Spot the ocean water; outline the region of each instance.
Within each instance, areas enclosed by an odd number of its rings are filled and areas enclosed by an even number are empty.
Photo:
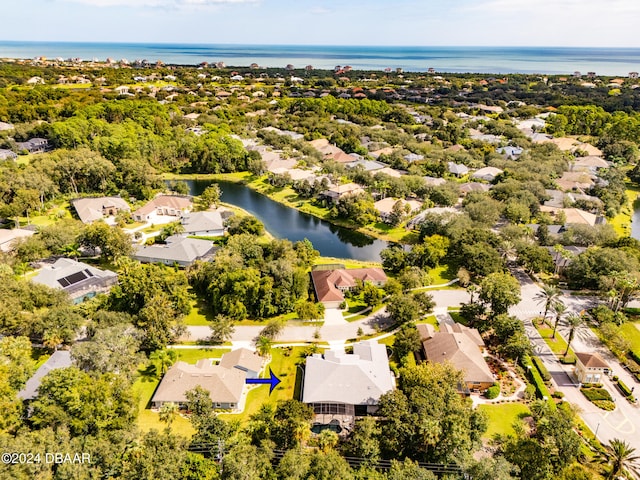
[[[429,47],[264,45],[154,44],[106,43],[23,42],[0,41],[0,58],[33,58],[37,56],[105,60],[108,56],[117,60],[125,58],[131,61],[136,59],[186,65],[196,65],[205,61],[211,63],[222,61],[229,66],[245,66],[256,63],[262,67],[283,67],[289,63],[300,69],[310,64],[316,68],[331,69],[338,65],[351,65],[354,69],[369,70],[378,70],[402,68],[406,71],[426,71],[429,67],[441,72],[571,74],[575,71],[585,72],[592,71],[600,75],[626,75],[633,71],[640,71],[640,48],[580,48],[558,47]]]

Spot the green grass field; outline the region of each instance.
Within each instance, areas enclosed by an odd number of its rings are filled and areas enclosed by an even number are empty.
[[[514,423],[530,414],[529,408],[525,405],[518,403],[506,403],[502,404],[480,405],[478,408],[486,413],[488,417],[488,428],[483,437],[491,439],[495,434],[506,435],[511,435],[515,433],[513,427]]]
[[[296,398],[296,394],[300,392],[302,378],[301,371],[297,366],[298,363],[303,363],[303,353],[306,348],[298,347],[293,347],[289,348],[272,348],[271,353],[272,357],[266,372],[261,376],[265,378],[268,377],[268,369],[271,368],[273,372],[281,381],[281,382],[270,395],[268,386],[262,385],[252,387],[247,396],[245,407],[242,413],[238,414],[221,414],[220,418],[227,420],[238,419],[243,422],[247,421],[251,415],[257,412],[262,404],[268,403],[274,405],[281,400]]]
[[[631,342],[632,346],[631,349],[636,353],[640,354],[640,329],[638,329],[638,323],[634,322],[626,322],[620,327],[626,338]]]
[[[640,188],[634,186],[629,182],[627,182],[625,193],[628,199],[627,204],[623,206],[620,212],[613,218],[609,220],[609,222],[620,236],[631,236],[631,220],[632,218],[636,200],[640,192]]]
[[[558,332],[556,333],[555,339],[551,338],[552,337],[553,329],[546,324],[541,326],[535,320],[533,323],[538,331],[555,355],[559,357],[564,356],[567,346],[566,341],[562,338]],[[570,356],[574,355],[573,349],[569,349],[568,355]]]

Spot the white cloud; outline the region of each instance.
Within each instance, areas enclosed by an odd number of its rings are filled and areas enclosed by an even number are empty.
[[[332,13],[332,10],[319,6],[315,6],[317,7],[313,7],[310,11],[311,14],[318,15],[322,15]]]
[[[535,1],[525,0],[486,0],[463,6],[460,10],[473,11],[481,11],[490,12],[498,14],[503,13],[516,13],[543,12],[549,16],[561,15],[565,16],[572,15],[597,14],[601,16],[609,17],[613,14],[640,12],[640,3],[636,0],[608,0],[607,5],[603,7],[602,0],[539,0]]]
[[[101,7],[123,7],[123,6],[135,8],[156,7],[170,8],[193,7],[211,7],[224,5],[258,3],[260,0],[63,0],[67,2],[76,3],[92,6]]]

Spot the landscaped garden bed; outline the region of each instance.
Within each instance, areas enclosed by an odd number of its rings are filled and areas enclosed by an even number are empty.
[[[586,385],[581,388],[581,391],[586,398],[599,408],[605,410],[610,411],[615,409],[615,404],[610,394],[606,389],[599,386],[594,386]]]

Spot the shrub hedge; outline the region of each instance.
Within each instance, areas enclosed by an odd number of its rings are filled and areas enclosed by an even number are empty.
[[[548,370],[544,365],[542,361],[539,357],[535,356],[532,359],[532,360],[538,370],[539,371],[542,378],[545,382],[548,382],[552,379],[551,375]]]
[[[632,391],[631,390],[622,380],[618,379],[617,383],[618,387],[625,397],[628,397],[632,395]]]
[[[488,388],[485,393],[486,398],[490,399],[494,399],[498,397],[500,393],[500,386],[494,384],[494,385]]]
[[[581,391],[585,396],[588,399],[592,402],[603,400],[611,401],[613,400],[611,396],[607,390],[603,388],[599,388],[581,388]]]

